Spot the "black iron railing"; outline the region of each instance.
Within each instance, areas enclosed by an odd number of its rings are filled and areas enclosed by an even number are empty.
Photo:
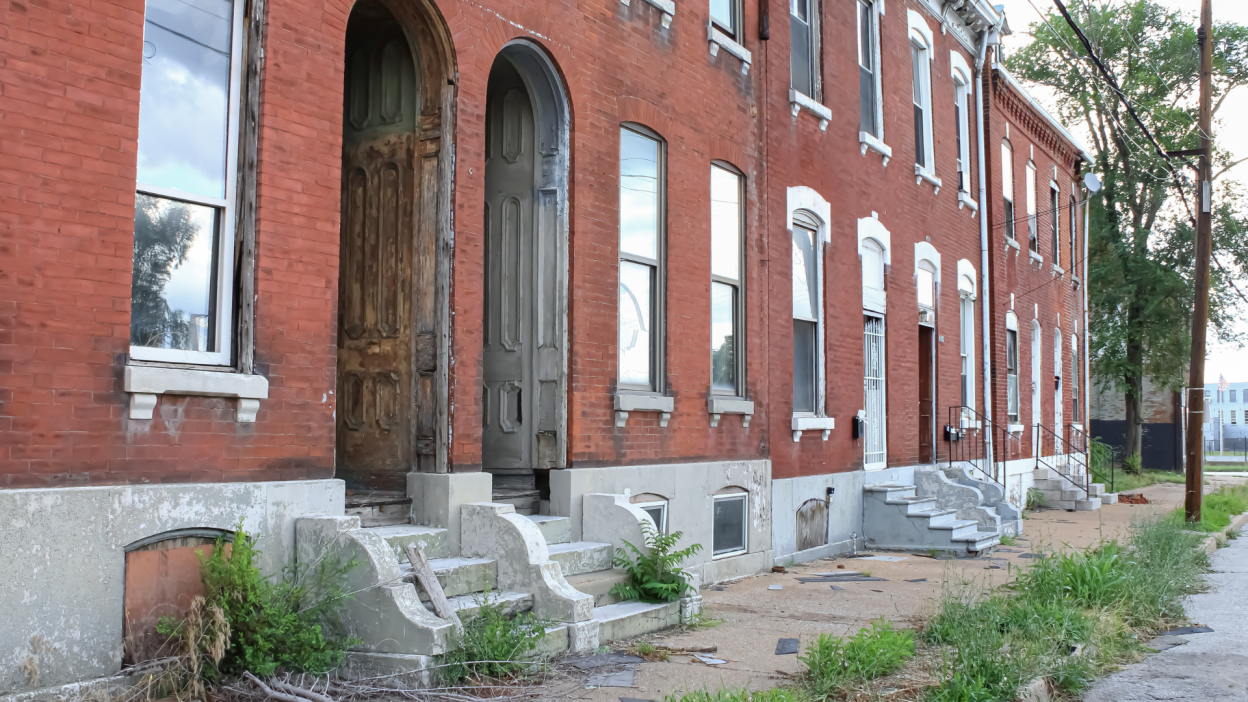
[[[948,447],[947,462],[951,468],[958,464],[968,465],[979,474],[1005,488],[1005,442],[996,440],[1004,436],[989,419],[968,406],[951,406],[949,412],[944,438]]]
[[[1082,472],[1089,476],[1089,481],[1102,482],[1110,493],[1115,493],[1116,474],[1121,458],[1119,453],[1110,446],[1091,437],[1075,424],[1068,424],[1066,428],[1068,452],[1072,461],[1083,468]]]
[[[1083,492],[1086,499],[1090,494],[1090,471],[1082,471],[1081,481],[1073,478],[1068,474],[1069,468],[1069,456],[1067,443],[1051,429],[1042,424],[1038,423],[1034,425],[1036,444],[1033,448],[1036,459],[1036,468],[1046,468],[1059,476],[1073,487]],[[1050,449],[1049,456],[1044,456],[1046,446]]]

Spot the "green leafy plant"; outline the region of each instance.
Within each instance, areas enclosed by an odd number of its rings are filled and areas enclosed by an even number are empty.
[[[1002,533],[999,538],[999,542],[1001,546],[1011,547],[1016,545],[1017,543],[1016,537],[1008,534]]]
[[[663,702],[808,702],[812,699],[804,690],[788,688],[773,688],[768,690],[752,691],[747,689],[723,690],[712,692],[706,690],[667,695],[663,698]]]
[[[1044,493],[1037,488],[1028,488],[1026,496],[1026,500],[1025,509],[1030,510],[1036,510],[1044,507],[1045,503]]]
[[[624,542],[632,552],[632,557],[621,547],[613,558],[614,566],[626,570],[629,581],[614,585],[610,592],[625,600],[638,600],[648,602],[674,602],[692,589],[688,582],[688,573],[681,568],[682,563],[702,549],[702,545],[696,543],[680,550],[674,550],[684,533],[658,534],[648,521],[642,521],[641,526],[646,547],[644,551],[628,541]]]
[[[810,692],[817,698],[823,698],[835,693],[848,683],[878,678],[896,671],[915,654],[914,632],[908,629],[896,631],[888,620],[881,618],[872,622],[871,627],[862,629],[853,637],[846,639],[821,634],[798,659],[808,667]]]
[[[1139,476],[1142,472],[1142,459],[1141,455],[1137,453],[1133,453],[1124,457],[1122,464],[1122,469],[1124,473],[1134,476]]]
[[[232,544],[221,537],[209,557],[200,556],[206,603],[221,609],[228,624],[229,644],[219,662],[213,664],[217,673],[233,676],[248,670],[259,677],[271,676],[278,669],[324,673],[340,665],[347,649],[359,640],[346,636],[339,615],[348,595],[346,591],[347,575],[358,564],[353,560],[345,563],[332,556],[326,556],[310,567],[303,564],[287,567],[277,581],[265,577],[254,563],[259,553],[252,537],[244,531],[240,521]]]
[[[490,596],[488,591],[477,597],[478,612],[465,625],[460,647],[444,656],[441,669],[441,677],[448,684],[453,685],[468,679],[499,678],[511,677],[533,667],[534,663],[528,660],[543,640],[552,624],[527,612],[514,616],[508,616],[503,606]]]
[[[1201,509],[1201,521],[1196,524],[1189,524],[1184,521],[1185,517],[1183,507],[1176,508],[1168,517],[1170,521],[1184,524],[1186,528],[1198,531],[1209,532],[1221,531],[1230,525],[1232,517],[1248,510],[1248,486],[1226,486],[1204,497]]]

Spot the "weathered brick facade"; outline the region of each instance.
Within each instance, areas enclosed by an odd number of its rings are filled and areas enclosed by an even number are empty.
[[[454,58],[452,227],[448,471],[480,469],[485,95],[491,67],[502,46],[517,38],[537,43],[559,69],[571,108],[568,438],[569,467],[710,460],[771,459],[775,478],[855,470],[863,464],[862,443],[851,439],[851,418],[862,406],[863,345],[857,220],[875,216],[892,234],[887,323],[888,464],[918,464],[916,242],[930,243],[943,258],[936,319],[936,424],[960,401],[958,260],[980,267],[979,216],[991,221],[994,417],[1004,412],[1003,326],[1012,293],[1021,320],[1020,349],[1029,348],[1033,303],[1045,334],[1044,378],[1052,378],[1052,333],[1058,313],[1067,339],[1082,316],[1075,270],[1057,275],[1002,244],[998,145],[1011,124],[1018,184],[1031,143],[1042,175],[1056,167],[1064,204],[1078,171],[1078,152],[1023,103],[991,70],[986,73],[990,207],[982,214],[960,202],[957,185],[950,53],[974,66],[974,47],[941,30],[941,19],[925,0],[890,2],[880,25],[884,133],[893,157],[859,153],[853,2],[825,2],[822,8],[821,95],[833,114],[824,131],[815,116],[790,104],[787,5],[770,1],[770,39],[760,40],[760,3],[744,1],[742,42],[753,58],[747,74],[736,55],[708,53],[706,3],[679,3],[670,27],[648,1],[530,2],[412,1],[406,11],[425,12],[444,24]],[[144,3],[133,0],[11,2],[0,45],[0,437],[0,487],[163,482],[222,482],[333,476],[345,30],[350,1],[272,0],[267,7],[259,123],[256,232],[255,368],[271,385],[255,423],[237,423],[233,403],[222,398],[161,395],[153,420],[130,419],[122,379],[129,348],[130,296]],[[644,124],[667,140],[666,390],[676,405],[666,428],[655,413],[637,413],[617,428],[612,403],[616,380],[619,125]],[[709,416],[709,165],[726,161],[745,174],[746,394],[757,406],[749,428],[730,415],[712,429]],[[810,187],[830,203],[829,244],[823,249],[827,413],[838,425],[825,442],[816,431],[791,440],[791,245],[785,219],[787,188]],[[913,11],[935,30],[931,73],[935,172],[944,186],[916,179],[907,13]],[[1052,392],[1042,392],[1043,416],[1051,424]],[[1040,214],[1042,252],[1047,250],[1047,215]],[[971,198],[977,195],[978,166],[971,166]],[[978,163],[971,119],[970,163]],[[1020,352],[1025,377],[1031,359]]]

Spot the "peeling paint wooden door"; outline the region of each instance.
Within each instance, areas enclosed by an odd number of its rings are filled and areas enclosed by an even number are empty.
[[[796,547],[798,551],[802,551],[826,545],[828,541],[828,505],[826,501],[821,499],[809,499],[801,505],[797,512],[796,519]]]
[[[510,61],[500,57],[492,68],[487,99],[487,134],[485,184],[485,303],[483,312],[482,467],[495,475],[495,488],[533,488],[533,470],[555,467],[563,366],[557,214],[557,190],[541,183],[546,154],[539,142],[533,102],[522,78]]]
[[[433,375],[436,366],[434,309],[434,227],[422,225],[422,191],[437,189],[432,166],[424,156],[431,146],[417,131],[431,118],[419,116],[416,67],[405,34],[392,16],[377,3],[361,3],[352,14],[348,29],[345,89],[341,219],[336,440],[338,473],[351,487],[403,491],[408,470],[431,469],[435,451]]]
[[[934,328],[920,325],[919,330],[919,386],[918,390],[919,440],[919,463],[931,463],[934,459],[934,347]]]

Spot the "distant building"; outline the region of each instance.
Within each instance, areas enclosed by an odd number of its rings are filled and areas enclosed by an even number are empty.
[[[1248,439],[1248,386],[1248,382],[1228,383],[1228,390],[1219,390],[1218,383],[1209,383],[1205,385],[1206,413],[1204,418],[1203,435],[1206,442],[1214,442],[1214,451],[1220,448],[1218,441]]]
[[[1142,416],[1143,422],[1142,458],[1144,469],[1181,470],[1184,462],[1184,406],[1182,393],[1162,388],[1145,379],[1143,386]],[[1104,389],[1094,382],[1091,395],[1090,436],[1108,444],[1121,454],[1125,454],[1124,447],[1126,430],[1125,399],[1121,391]],[[1244,394],[1242,389],[1236,396]]]

